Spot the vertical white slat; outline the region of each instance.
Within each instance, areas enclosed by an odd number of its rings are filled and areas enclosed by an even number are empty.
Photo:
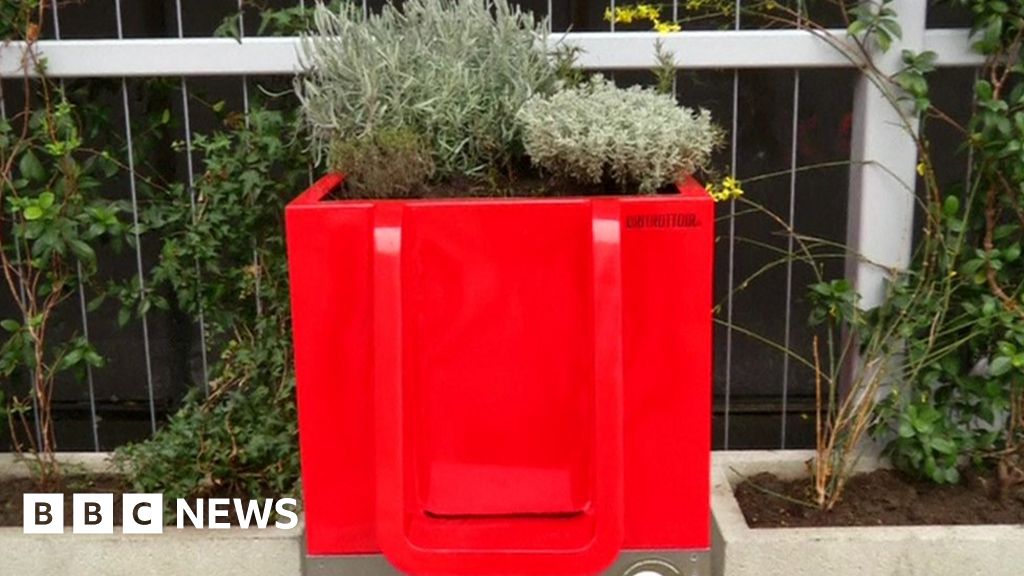
[[[100,449],[98,429],[98,421],[93,371],[91,365],[86,364],[86,375],[89,398],[91,424],[93,439],[94,451],[98,452]],[[81,280],[83,275],[81,263],[76,261],[76,274],[79,279],[78,288],[78,296],[83,334],[86,343],[90,342],[87,308],[84,284]],[[59,5],[57,0],[51,0],[51,10],[53,15],[54,35],[55,40],[61,40],[61,35],[59,13]],[[62,78],[59,85],[64,89],[64,82]]]
[[[794,73],[792,100],[791,147],[789,193],[789,202],[787,220],[787,253],[785,291],[784,340],[783,345],[785,350],[789,350],[791,342],[791,334],[793,282],[793,268],[797,171],[798,151],[798,137],[801,72],[798,68]],[[781,403],[780,448],[786,449],[790,367],[790,354],[783,354]],[[803,28],[803,0],[797,0],[797,28]]]
[[[677,65],[672,81],[672,94],[678,99],[679,98],[678,91],[678,80],[679,70]],[[673,0],[672,5],[672,22],[678,22],[679,18],[679,0]]]
[[[846,277],[851,280],[860,295],[860,305],[868,310],[881,303],[885,294],[885,284],[890,269],[906,269],[910,262],[913,236],[917,150],[913,135],[919,126],[916,119],[907,120],[878,87],[862,74],[855,87],[851,148],[851,161],[848,206],[847,241],[851,254],[846,261]],[[918,51],[922,48],[926,25],[927,3],[920,0],[895,0],[892,6],[899,16],[904,38],[895,43],[886,54],[876,54],[876,64],[883,73],[892,74],[902,68],[901,51],[907,49]]]
[[[731,402],[733,320],[735,256],[735,220],[736,216],[735,201],[729,203],[727,269],[726,334],[725,351],[725,391],[723,449],[728,450],[730,445]],[[730,175],[735,178],[736,172],[738,141],[739,85],[739,70],[735,69],[733,78],[732,109]],[[739,30],[741,25],[740,12],[741,0],[735,0],[735,12],[734,29]]]
[[[257,316],[262,316],[262,306],[260,261],[258,249],[254,244],[252,252],[255,274],[254,297]],[[248,86],[248,77],[242,74],[241,79],[243,102],[244,121],[247,129],[250,124],[250,106]],[[243,5],[243,0],[238,0],[237,4],[239,12],[239,37],[244,39],[245,33]],[[366,0],[363,0],[363,7],[364,17],[367,12],[367,7]]]
[[[310,160],[307,165],[308,182],[311,187],[314,182],[314,173],[313,164]],[[305,0],[299,0],[303,12],[306,8],[306,4]],[[549,7],[551,0],[549,0]]]
[[[139,229],[139,217],[133,144],[128,90],[126,78],[121,78],[122,103],[125,120],[125,131],[129,172],[129,184],[132,213],[137,272],[141,299],[146,299],[145,284],[145,273],[143,265],[141,235]],[[152,368],[151,348],[150,344],[147,313],[141,315],[141,320],[143,335],[143,349],[145,360],[146,378],[152,435],[156,435],[156,421],[155,398]],[[121,0],[115,0],[117,34],[119,39],[124,39],[121,9]]]
[[[98,418],[96,402],[94,379],[92,368],[87,362],[86,367],[86,375],[89,399],[91,426],[93,438],[94,451],[99,453],[100,449],[98,426]],[[87,305],[84,287],[80,281],[78,289],[78,296],[82,322],[83,336],[87,343],[91,342],[90,338],[87,311]],[[79,277],[82,276],[81,262],[76,262],[76,270]]]
[[[182,97],[182,103],[183,125],[186,155],[186,165],[191,213],[193,226],[197,223],[198,212],[195,185],[195,176],[193,156],[192,131],[190,121],[189,91],[186,79],[183,75],[180,79],[180,89]],[[200,297],[198,301],[198,318],[200,341],[200,355],[202,374],[205,393],[209,396],[210,386],[204,303]],[[182,7],[181,0],[175,0],[177,23],[178,38],[184,38]],[[201,293],[202,281],[202,276],[198,260],[195,263],[195,269],[197,282]]]
[[[973,175],[974,149],[971,145],[967,150],[967,162],[964,189],[964,201],[966,201],[968,193],[970,193],[971,183]],[[977,103],[977,94],[972,91],[971,100],[971,107],[970,112],[972,117],[976,113]],[[981,69],[975,68],[973,72],[973,77],[971,87],[975,86],[980,79]]]

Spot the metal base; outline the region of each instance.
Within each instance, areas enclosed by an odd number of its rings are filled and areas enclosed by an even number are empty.
[[[710,552],[706,550],[696,551],[670,550],[644,551],[631,550],[622,552],[614,563],[602,576],[709,576],[711,572],[710,567]],[[367,555],[319,556],[304,556],[303,572],[304,576],[401,576],[400,572],[390,565],[382,554]]]

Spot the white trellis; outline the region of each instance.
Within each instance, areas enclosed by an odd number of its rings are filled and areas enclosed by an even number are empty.
[[[867,305],[879,301],[885,268],[901,268],[908,265],[914,228],[913,217],[914,199],[907,187],[913,188],[917,155],[913,140],[899,125],[891,105],[868,80],[861,78],[855,87],[847,225],[849,249],[882,267],[854,258],[847,260],[847,275],[855,282]],[[45,60],[47,76],[58,78],[182,77],[182,87],[189,76],[235,76],[241,79],[253,75],[287,75],[299,70],[299,39],[294,37],[252,38],[185,38],[181,32],[181,4],[176,1],[179,29],[177,38],[71,40],[42,40],[33,45],[40,59]],[[847,68],[854,65],[841,53],[813,33],[805,30],[740,30],[738,15],[735,30],[690,31],[664,36],[642,32],[590,32],[555,34],[550,41],[574,44],[581,49],[579,63],[583,68],[607,70],[645,69],[655,65],[655,41],[660,38],[675,55],[679,69],[782,69]],[[900,49],[929,50],[936,52],[938,67],[978,67],[984,62],[971,51],[967,29],[926,29],[927,2],[923,0],[896,0],[893,5],[900,17],[904,39],[878,60],[883,71],[898,70]],[[12,42],[0,46],[0,79],[25,75],[24,43]],[[726,330],[725,443],[728,448],[732,330]],[[734,230],[730,227],[721,258],[728,260],[731,295]],[[796,179],[796,140],[794,136],[791,185]],[[734,75],[733,105],[736,110],[739,73]],[[788,370],[783,370],[783,404],[788,390]],[[793,271],[789,269],[786,288],[789,303]],[[799,93],[800,74],[794,77],[794,95]],[[799,101],[794,97],[794,135]],[[730,295],[725,314],[731,319],[732,300]],[[833,37],[843,37],[846,32],[834,29]],[[785,446],[785,417],[783,413],[782,438]],[[732,155],[742,154],[733,141]],[[791,190],[789,224],[793,219]],[[148,382],[151,405],[152,412],[152,382]],[[732,133],[737,133],[735,112]],[[789,338],[788,312],[785,337]],[[119,23],[121,6],[117,1]]]

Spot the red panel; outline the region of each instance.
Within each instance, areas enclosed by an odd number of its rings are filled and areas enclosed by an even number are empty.
[[[681,199],[662,197],[623,202],[623,245],[625,373],[625,547],[636,549],[700,549],[709,547],[709,474],[711,394],[711,291],[714,207],[704,190],[694,183]]]
[[[368,340],[370,332],[370,282],[372,205],[350,203],[340,210],[318,200],[341,182],[341,178],[327,176],[287,208],[286,220],[298,403],[300,418],[299,436],[303,473],[303,495],[309,554],[379,551],[374,534],[374,512],[373,442],[373,399],[371,351]]]
[[[621,548],[622,404],[621,277],[618,206],[614,201],[521,203],[477,201],[415,204],[385,203],[377,206],[375,229],[374,298],[377,441],[377,535],[383,552],[402,571],[430,574],[589,574],[608,566]],[[544,233],[524,234],[532,228]]]
[[[711,272],[713,204],[693,180],[676,196],[582,199],[343,202],[321,200],[341,179],[327,176],[287,208],[308,550],[312,555],[384,552],[402,569],[413,574],[582,574],[598,572],[621,549],[699,549],[708,547],[711,348]]]
[[[589,202],[548,203],[543,211],[530,204],[476,203],[417,204],[406,209],[403,230],[403,293],[406,364],[404,375],[413,406],[406,413],[415,449],[420,506],[436,515],[479,515],[565,513],[581,512],[590,501],[590,449],[593,426],[593,382],[590,213]]]

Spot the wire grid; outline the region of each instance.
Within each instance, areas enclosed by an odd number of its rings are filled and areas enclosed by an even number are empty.
[[[725,356],[723,402],[723,423],[722,446],[727,449],[731,446],[733,367],[733,334],[736,241],[735,204],[729,206],[728,226],[725,235],[727,242],[726,264],[727,270],[724,352]],[[141,238],[138,231],[139,209],[136,187],[135,161],[132,146],[131,109],[127,79],[121,78],[121,97],[125,121],[124,134],[128,149],[129,185],[131,197],[132,221],[135,226],[135,258],[141,298],[147,298]],[[180,82],[186,163],[187,187],[194,218],[197,210],[188,78],[182,76]],[[792,129],[787,225],[793,228],[797,172],[798,119],[799,115],[800,73],[797,69],[793,72]],[[157,416],[155,400],[152,350],[147,313],[141,315],[146,374],[145,381],[151,433],[157,431]],[[732,110],[730,146],[730,174],[735,177],[739,147],[738,139],[740,72],[734,69],[732,80]],[[788,357],[784,356],[781,384],[780,447],[785,448],[787,444],[786,426],[790,380]],[[90,367],[87,372],[91,424],[94,450],[100,450],[100,442],[95,389],[92,371]],[[200,308],[198,317],[203,385],[209,391],[208,347],[204,311]],[[785,345],[789,345],[791,333],[790,305],[792,301],[793,274],[791,261],[786,268],[784,337]],[[84,291],[80,286],[79,297],[83,335],[88,339],[89,335],[87,307]],[[239,80],[247,123],[250,104],[248,78],[243,75]],[[177,36],[184,39],[184,20],[181,0],[175,0]],[[120,0],[115,0],[117,39],[124,39],[122,4]],[[60,40],[60,9],[56,0],[52,0],[54,8],[52,12],[56,39]],[[741,0],[735,0],[734,30],[741,30]],[[241,12],[243,1],[238,0],[240,35],[245,36],[245,27]],[[679,17],[679,0],[672,0],[672,19]],[[262,308],[260,288],[256,285],[255,295],[257,310]],[[555,8],[552,0],[547,0],[548,17],[553,17]],[[259,266],[259,251],[254,245],[253,253],[254,265]],[[789,254],[793,253],[793,235],[786,240]],[[361,0],[364,12],[369,9],[366,0]],[[0,113],[3,113],[3,98],[0,90]],[[614,32],[616,27],[613,20],[607,27]],[[609,0],[610,7],[614,10],[617,0]],[[298,0],[298,4],[305,8],[306,0]],[[314,176],[310,165],[310,182]]]

